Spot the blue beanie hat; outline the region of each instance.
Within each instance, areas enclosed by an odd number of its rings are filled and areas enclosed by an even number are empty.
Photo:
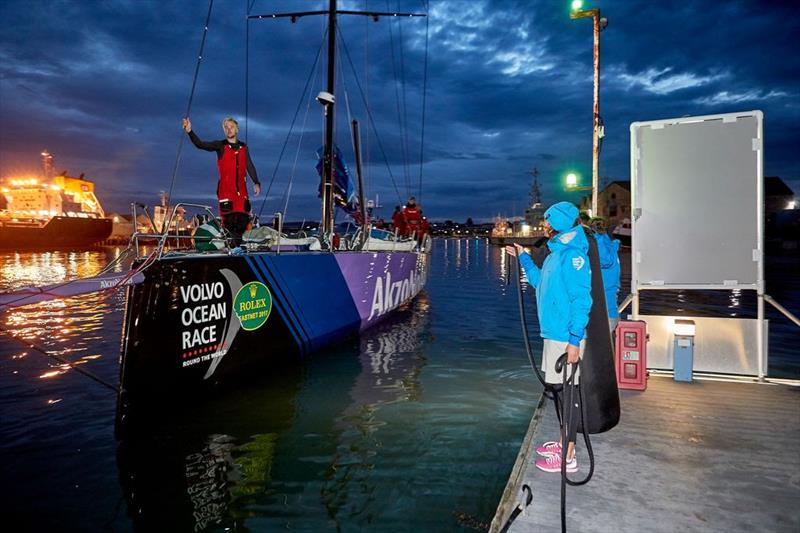
[[[558,232],[562,232],[571,228],[575,225],[575,221],[579,215],[579,210],[574,204],[567,202],[560,202],[553,205],[545,211],[544,216],[552,228]]]

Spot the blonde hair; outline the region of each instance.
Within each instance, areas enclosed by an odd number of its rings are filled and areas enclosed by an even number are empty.
[[[231,122],[236,126],[237,134],[239,130],[239,126],[238,121],[234,118],[229,116],[229,117],[224,118],[222,122],[222,125],[223,129],[225,125],[227,122]]]

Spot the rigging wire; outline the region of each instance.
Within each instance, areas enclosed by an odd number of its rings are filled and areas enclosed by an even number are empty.
[[[402,21],[398,21],[398,30],[400,57],[400,66],[401,86],[403,117],[403,130],[404,134],[401,140],[403,144],[404,162],[404,166],[407,176],[409,192],[410,197],[412,192],[411,164],[410,157],[409,142],[408,109],[406,97],[406,82],[404,52],[403,35],[402,29],[403,25]]]
[[[401,148],[403,156],[403,174],[407,198],[410,194],[410,183],[407,165],[407,155],[403,141],[404,137],[404,126],[402,118],[398,81],[397,68],[395,54],[394,34],[391,19],[388,24],[389,26],[390,43],[391,57],[391,62],[394,79],[395,98],[397,117],[399,128],[399,135]],[[390,12],[389,0],[386,0],[386,9]],[[400,204],[404,203],[401,198]]]
[[[202,61],[204,48],[206,41],[214,0],[209,0],[209,5],[205,23],[193,80],[186,111],[184,117],[189,118],[193,101],[196,86],[199,73],[200,65]],[[177,153],[176,159],[173,171],[169,192],[166,197],[166,203],[169,205],[174,187],[180,162],[184,142],[186,135],[182,130]]]
[[[369,104],[369,29],[372,22],[368,17],[363,17],[365,25],[364,60],[364,70],[366,101],[368,107]],[[364,145],[362,153],[362,160],[365,164],[363,166],[363,170],[365,181],[365,198],[367,190],[372,191],[372,184],[371,161],[369,147],[369,135],[364,135]],[[365,0],[365,11],[369,11],[369,0]]]
[[[285,193],[285,201],[283,213],[283,218],[285,221],[292,189],[298,161],[306,126],[307,121],[311,105],[313,92],[309,92],[306,110],[305,112],[302,126],[300,130],[300,135],[293,164],[292,169]],[[315,71],[313,85],[316,85],[318,76],[322,69],[318,67]]]
[[[351,109],[349,101],[349,93],[347,87],[346,81],[343,68],[340,61],[338,64],[340,78],[342,85],[344,95],[345,99],[345,106],[348,120],[347,121],[348,128],[352,122],[352,118]],[[355,147],[354,140],[351,135],[350,138],[351,144],[355,154]]]
[[[425,120],[426,114],[427,85],[428,63],[429,28],[429,23],[430,17],[426,15],[425,45],[423,84],[422,106],[421,129],[420,154],[418,191],[417,192],[420,204],[422,203],[422,186],[424,159]],[[427,15],[429,13],[429,4],[427,0],[424,0],[424,7]]]
[[[337,28],[342,45],[346,57],[353,73],[355,81],[359,90],[363,102],[364,102],[368,118],[377,142],[379,148],[384,160],[386,167],[400,203],[402,204],[403,200],[396,181],[389,164],[387,155],[375,124],[374,118],[370,109],[366,104],[365,96],[358,77],[344,37],[340,29]]]
[[[248,131],[249,133],[249,44],[250,40],[249,36],[250,28],[250,20],[249,15],[254,1],[245,0],[247,7],[245,23],[246,28],[245,35],[246,42],[245,53],[245,143],[249,143]]]
[[[260,217],[262,213],[271,189],[276,178],[279,167],[292,132],[307,91],[312,77],[316,71],[316,67],[320,57],[322,49],[325,43],[325,37],[328,35],[326,30],[321,41],[318,51],[299,101],[291,125],[284,142],[277,161],[269,184],[259,210],[258,215]]]

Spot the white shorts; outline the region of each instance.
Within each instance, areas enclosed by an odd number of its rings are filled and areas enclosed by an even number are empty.
[[[542,368],[545,374],[545,382],[552,384],[563,384],[563,373],[556,372],[555,367],[557,359],[566,352],[567,342],[562,342],[549,339],[543,339],[543,345]],[[579,351],[580,357],[583,357],[585,349],[585,340],[580,341]],[[575,376],[575,384],[579,384],[580,369],[577,369]],[[568,378],[572,370],[567,364],[567,376]]]

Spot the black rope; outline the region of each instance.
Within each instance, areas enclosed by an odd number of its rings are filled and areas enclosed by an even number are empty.
[[[575,385],[574,380],[576,372],[581,362],[572,365],[571,376],[567,376],[566,353],[561,356],[556,363],[556,372],[563,371],[562,386],[545,383],[545,378],[537,366],[531,349],[521,283],[521,263],[517,259],[516,278],[520,316],[524,342],[530,363],[538,379],[544,388],[544,394],[553,400],[560,427],[561,441],[561,516],[562,532],[566,532],[566,485],[575,486],[583,485],[589,482],[593,475],[595,464],[594,455],[586,425],[586,411],[582,388],[577,385],[580,408],[580,422],[589,459],[589,472],[583,480],[574,481],[569,479],[566,472],[566,456],[568,452],[569,444],[567,437],[573,420],[573,406]],[[559,402],[557,391],[561,390],[564,395],[564,401]],[[569,384],[569,399],[566,393]],[[516,518],[515,514],[508,522]],[[565,409],[569,402],[569,410]]]
[[[421,128],[420,157],[419,180],[417,196],[419,197],[419,203],[422,204],[422,188],[423,166],[425,127],[426,108],[427,88],[428,60],[429,32],[429,17],[426,18],[425,48],[424,71],[423,78],[423,88],[422,111]],[[428,10],[428,4],[426,0],[425,5],[426,14]]]
[[[277,175],[278,170],[290,138],[292,134],[299,112],[305,99],[305,95],[316,69],[321,53],[323,47],[326,41],[327,29],[323,35],[316,57],[310,71],[302,93],[300,98],[288,133],[282,147],[269,184],[261,204],[258,215],[260,217],[265,205],[272,187]]]
[[[354,78],[365,106],[368,118],[382,155],[386,164],[388,172],[398,197],[399,202],[402,204],[403,200],[390,166],[388,160],[383,144],[377,130],[372,112],[367,105],[364,93],[358,77],[346,43],[339,27],[337,25],[337,28],[342,45],[354,76]]]
[[[556,364],[556,371],[563,370],[563,390],[569,390],[569,399],[566,395],[561,405],[560,423],[561,437],[561,485],[560,504],[561,526],[562,533],[566,533],[566,485],[575,486],[583,485],[589,482],[593,475],[595,464],[594,455],[586,425],[586,411],[582,388],[574,383],[576,372],[581,366],[581,360],[576,364],[571,364],[572,370],[568,378],[567,375],[566,352],[559,359]],[[577,387],[580,410],[580,422],[589,459],[589,472],[583,480],[575,481],[568,478],[566,470],[567,457],[569,445],[567,440],[569,433],[569,428],[573,422],[573,407],[576,387]],[[555,407],[558,411],[558,402]]]
[[[119,391],[117,387],[88,371],[81,368],[70,361],[56,354],[50,352],[34,343],[22,338],[18,337],[8,330],[4,328],[0,328],[0,334],[4,335],[11,339],[15,340],[28,348],[40,353],[65,365],[79,373],[110,389],[116,394]]]
[[[528,330],[527,320],[524,307],[523,294],[521,283],[522,274],[520,261],[518,259],[516,262],[516,283],[518,295],[518,302],[522,329],[525,348],[532,368],[536,376],[544,388],[546,394],[551,390],[552,386],[545,381],[545,377],[537,366],[532,352]]]
[[[211,16],[213,4],[213,0],[209,0],[209,7],[204,27],[203,34],[198,55],[198,58],[188,101],[185,117],[189,119],[201,62]],[[186,134],[182,130],[175,163],[173,170],[172,178],[168,194],[166,198],[167,205],[169,205],[175,182],[180,162],[184,141]]]

